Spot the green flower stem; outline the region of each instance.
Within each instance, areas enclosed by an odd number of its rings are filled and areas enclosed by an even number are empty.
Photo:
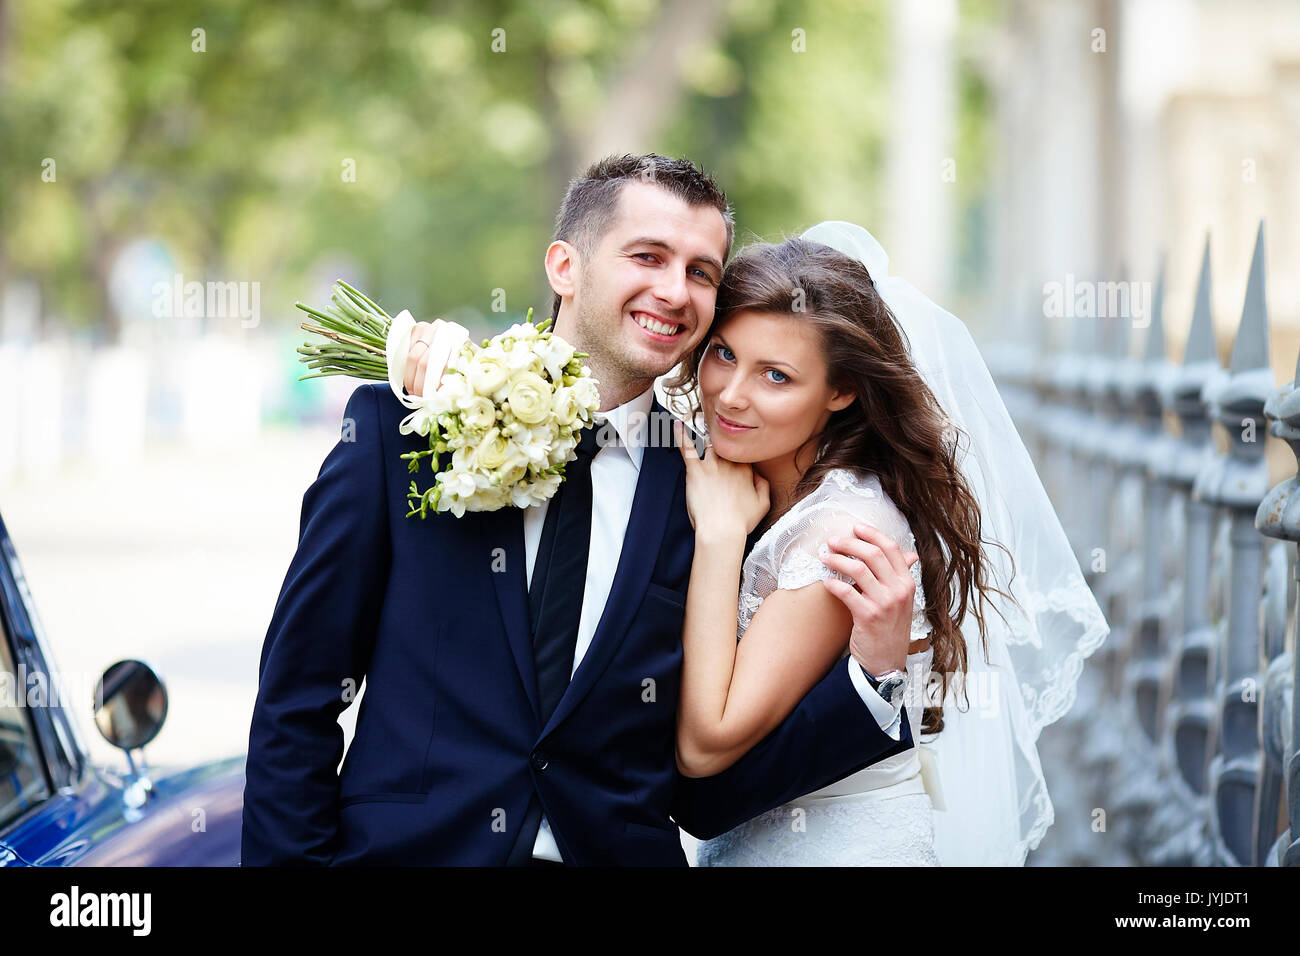
[[[363,339],[351,335],[314,325],[305,322],[300,324],[300,328],[340,343],[353,346],[364,351],[380,357],[386,357],[386,352],[382,345],[376,345]]]
[[[378,315],[391,321],[391,317],[371,299],[341,278],[335,283],[345,291],[361,301]]]
[[[297,381],[301,381],[333,375],[345,375],[364,380],[373,381],[387,381],[387,374],[374,374],[349,368],[335,368],[301,376]]]

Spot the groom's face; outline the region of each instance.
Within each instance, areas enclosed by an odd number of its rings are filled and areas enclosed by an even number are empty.
[[[633,181],[621,189],[614,218],[587,257],[579,256],[573,300],[575,334],[606,370],[633,380],[653,378],[671,371],[709,331],[727,248],[726,227],[720,212],[709,205],[693,206],[654,184]]]

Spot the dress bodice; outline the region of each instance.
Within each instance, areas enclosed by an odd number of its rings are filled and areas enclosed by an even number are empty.
[[[915,539],[908,522],[883,489],[876,475],[837,468],[827,473],[818,487],[791,507],[759,539],[744,561],[738,608],[738,640],[742,638],[763,600],[776,590],[794,590],[832,576],[851,584],[853,580],[823,564],[820,558],[829,552],[828,538],[853,535],[854,524],[868,523],[895,539],[904,553],[915,550]],[[811,798],[838,796],[882,788],[912,778],[921,768],[915,747],[883,760],[807,796]],[[920,730],[933,652],[932,647],[907,655],[908,689],[905,705],[914,740],[920,740]],[[910,640],[922,640],[930,634],[919,560],[910,567],[915,584]]]
[[[919,744],[745,822],[722,835],[699,843],[697,862],[701,865],[855,865],[900,866],[935,865],[932,793],[922,766],[927,744],[920,737],[923,696],[934,651],[928,649],[908,656],[907,719]],[[916,548],[908,522],[882,489],[876,476],[837,468],[829,472],[813,492],[798,502],[759,538],[743,563],[737,639],[741,640],[763,600],[777,589],[794,590],[832,576],[848,579],[826,567],[819,558],[828,552],[827,538],[853,535],[853,524],[868,523],[893,537],[905,552]],[[911,630],[912,641],[929,634],[919,561],[910,568],[916,585]],[[864,705],[862,720],[874,720]]]

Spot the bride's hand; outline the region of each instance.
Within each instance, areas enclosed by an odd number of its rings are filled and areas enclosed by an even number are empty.
[[[770,509],[769,483],[748,464],[735,462],[719,457],[709,444],[701,460],[680,421],[674,423],[674,431],[686,466],[688,514],[697,534],[726,535],[745,537],[754,529]]]

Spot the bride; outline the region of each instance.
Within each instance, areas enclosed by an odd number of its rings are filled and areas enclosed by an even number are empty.
[[[905,712],[915,746],[699,844],[699,865],[886,865],[1021,864],[1053,820],[1036,748],[1037,731],[1069,709],[1081,661],[1105,638],[1107,628],[977,350],[962,324],[901,280],[888,277],[885,253],[867,231],[847,223],[822,223],[796,240],[751,246],[728,265],[718,292],[715,325],[664,390],[687,399],[693,419],[710,440],[702,458],[686,450],[688,508],[697,536],[683,631],[684,658],[677,730],[678,769],[689,777],[721,773],[777,726],[873,622],[873,589],[912,586],[910,653],[898,672],[862,675],[885,703]],[[853,527],[865,524],[879,532],[877,550],[855,543]]]

